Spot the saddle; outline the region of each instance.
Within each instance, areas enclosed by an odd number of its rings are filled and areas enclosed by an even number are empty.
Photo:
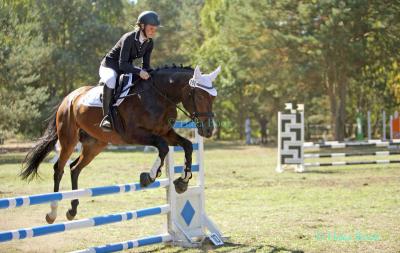
[[[118,100],[122,93],[131,87],[134,86],[134,75],[132,75],[132,81],[130,85],[129,84],[130,74],[122,74],[117,77],[118,82],[116,83],[116,87],[115,87],[113,96],[112,101],[114,103]]]
[[[115,131],[120,134],[124,132],[125,130],[123,119],[120,116],[117,106],[114,106],[115,102],[120,98],[121,94],[129,88],[134,89],[134,79],[135,75],[131,74],[120,74],[117,79],[118,81],[114,90],[114,92],[113,96],[111,100],[109,111],[110,116],[112,125]],[[132,75],[132,79],[130,84],[129,85],[129,80]]]
[[[117,79],[118,81],[116,85],[109,110],[112,125],[114,130],[120,135],[125,132],[124,122],[119,112],[118,107],[114,105],[117,100],[121,98],[121,94],[122,94],[128,89],[130,89],[128,95],[131,95],[136,93],[138,94],[144,91],[144,88],[140,89],[135,83],[139,82],[139,77],[132,74],[120,74]],[[130,78],[132,78],[131,83],[129,83]],[[149,73],[152,71],[150,69]]]

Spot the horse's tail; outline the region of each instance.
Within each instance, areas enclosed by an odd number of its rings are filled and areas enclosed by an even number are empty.
[[[54,148],[58,139],[57,131],[56,126],[56,120],[57,108],[55,110],[49,119],[49,122],[46,130],[42,137],[41,136],[35,145],[27,154],[24,160],[23,165],[23,169],[20,175],[22,179],[27,179],[30,181],[38,175],[38,168],[40,164],[44,159]]]

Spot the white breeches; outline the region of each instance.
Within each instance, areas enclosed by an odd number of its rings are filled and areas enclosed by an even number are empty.
[[[113,69],[102,66],[100,66],[99,71],[100,81],[106,84],[108,88],[114,89],[116,85],[117,74]]]

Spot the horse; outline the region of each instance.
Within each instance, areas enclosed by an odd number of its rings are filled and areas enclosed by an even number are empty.
[[[210,74],[202,74],[198,65],[194,70],[190,67],[180,67],[174,66],[157,69],[151,72],[151,77],[147,80],[139,79],[134,82],[135,89],[131,89],[120,105],[115,109],[118,113],[123,131],[117,131],[105,132],[98,126],[103,116],[101,108],[83,105],[80,101],[94,86],[84,86],[73,91],[64,98],[52,115],[45,131],[31,150],[27,153],[20,176],[29,181],[38,176],[39,165],[54,148],[58,140],[61,147],[59,157],[53,167],[54,171],[54,192],[58,192],[61,179],[64,173],[64,168],[79,141],[83,145],[80,155],[70,165],[72,190],[78,189],[78,177],[83,168],[89,164],[108,144],[119,145],[133,144],[153,146],[158,149],[158,156],[149,172],[140,173],[140,183],[142,187],[146,187],[161,176],[161,169],[164,164],[164,160],[169,150],[169,146],[181,146],[184,151],[185,160],[184,171],[180,177],[174,180],[175,189],[177,193],[184,193],[192,176],[191,170],[193,149],[191,141],[174,132],[173,125],[177,117],[177,109],[181,110],[195,122],[200,135],[207,138],[212,136],[214,128],[212,106],[217,93],[212,84],[220,71],[220,66]],[[73,199],[66,215],[68,220],[73,220],[77,213],[79,199]],[[46,214],[46,221],[50,224],[55,221],[57,214],[57,202],[52,202],[51,207],[51,212]],[[179,106],[181,102],[184,109]]]

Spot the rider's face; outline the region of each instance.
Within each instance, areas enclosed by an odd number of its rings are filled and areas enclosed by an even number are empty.
[[[148,38],[153,38],[155,35],[157,31],[157,28],[159,27],[151,25],[147,25],[144,27],[145,31],[145,32]]]

